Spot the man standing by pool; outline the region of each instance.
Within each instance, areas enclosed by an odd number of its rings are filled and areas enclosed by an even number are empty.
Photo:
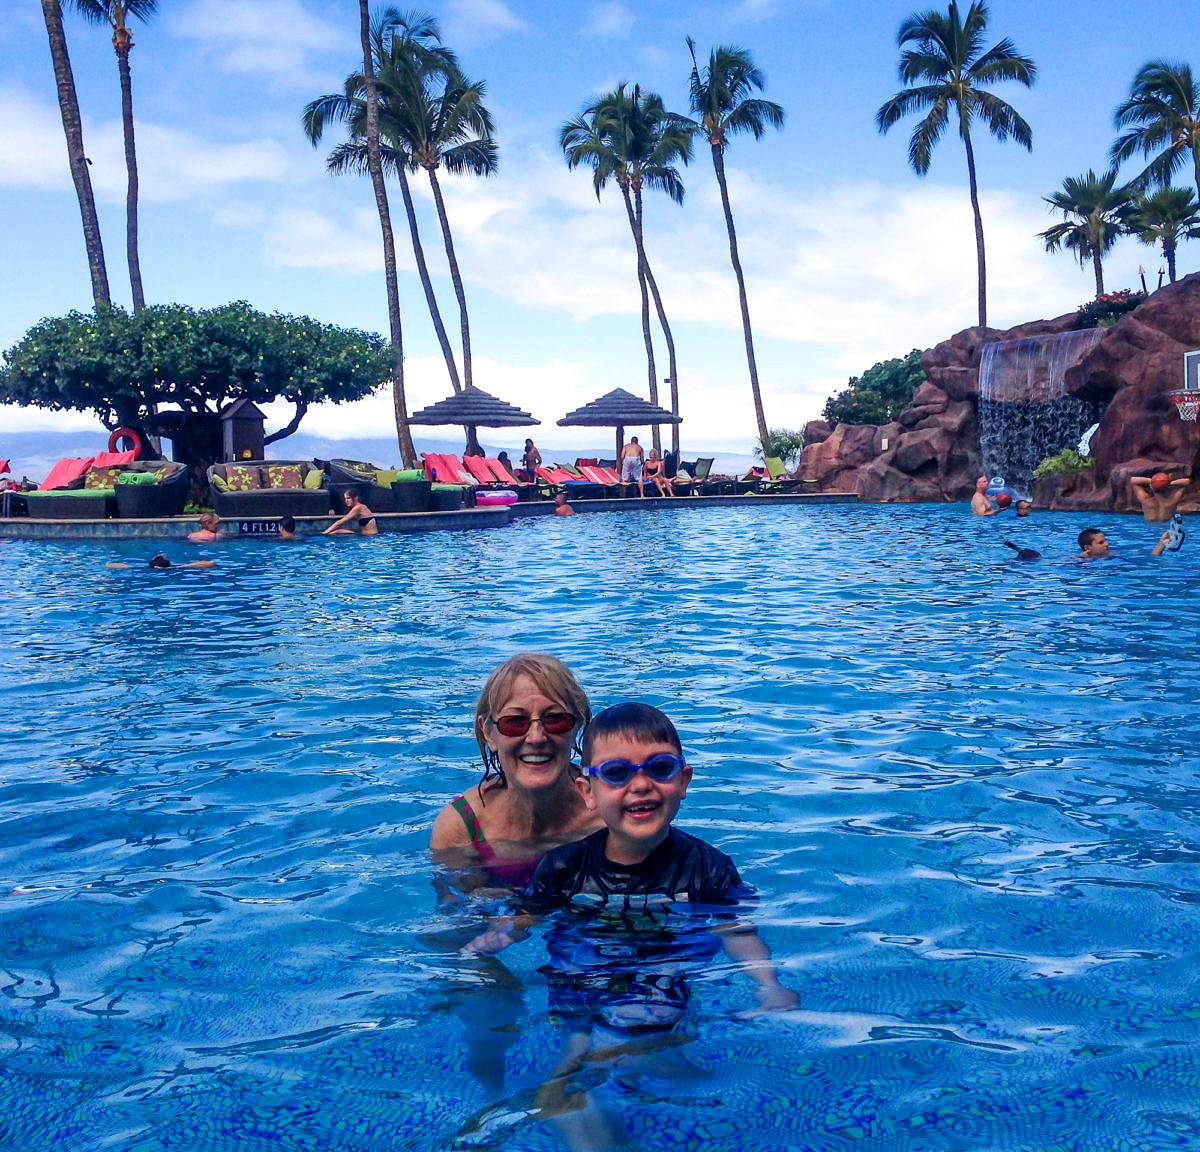
[[[999,510],[986,493],[989,481],[987,476],[979,476],[976,482],[976,490],[971,499],[971,508],[974,515],[981,516],[988,516],[997,514]]]
[[[639,496],[644,498],[643,468],[644,452],[638,441],[638,437],[632,436],[629,443],[622,448],[620,462],[622,484],[637,483],[639,490]]]

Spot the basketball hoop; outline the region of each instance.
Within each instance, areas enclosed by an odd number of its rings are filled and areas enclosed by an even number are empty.
[[[1171,400],[1177,408],[1181,420],[1192,422],[1196,422],[1200,409],[1200,390],[1175,390],[1170,393]]]

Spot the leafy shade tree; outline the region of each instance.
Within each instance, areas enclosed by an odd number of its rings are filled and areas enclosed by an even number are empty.
[[[72,7],[90,21],[111,27],[113,31],[112,43],[117,56],[120,80],[125,161],[127,170],[127,258],[134,312],[139,311],[145,306],[138,249],[138,182],[129,55],[134,43],[128,24],[129,16],[145,22],[157,11],[157,0],[69,0]]]
[[[779,104],[751,96],[765,87],[765,76],[755,65],[750,52],[736,47],[722,46],[712,49],[706,66],[701,70],[697,60],[694,41],[688,36],[687,43],[693,64],[689,86],[691,110],[695,119],[693,126],[703,132],[710,145],[728,233],[731,261],[737,282],[750,381],[760,444],[769,442],[770,435],[763,408],[755,357],[748,302],[727,185],[724,157],[729,137],[747,131],[759,140],[767,127],[782,128],[786,115]]]
[[[90,271],[94,303],[98,309],[111,303],[101,236],[83,141],[82,128],[77,95],[65,37],[60,0],[42,0],[43,13],[49,39],[60,109],[67,145],[69,164],[80,208]]]
[[[881,425],[889,422],[910,405],[915,391],[928,380],[921,366],[921,350],[914,349],[907,356],[877,363],[860,377],[851,377],[847,388],[829,398],[824,406],[823,417],[832,427],[840,423]]]
[[[760,459],[771,457],[779,459],[787,469],[792,469],[798,464],[804,445],[804,431],[785,428],[769,429],[769,438],[765,445],[760,440],[755,449],[755,455]]]
[[[643,334],[647,356],[650,401],[658,404],[658,382],[649,317],[649,298],[652,294],[668,353],[672,412],[678,416],[678,373],[674,341],[658,287],[645,251],[642,189],[646,187],[663,191],[677,203],[683,202],[684,188],[675,164],[689,162],[692,149],[692,131],[667,112],[660,96],[621,84],[561,127],[559,141],[569,167],[591,166],[597,199],[610,179],[616,182],[622,194],[637,255]],[[678,424],[672,426],[674,453],[679,454]],[[654,448],[660,449],[658,426],[653,429]]]
[[[907,87],[887,101],[876,113],[876,127],[883,134],[909,113],[925,113],[909,140],[910,167],[921,177],[929,171],[933,150],[953,118],[965,150],[976,239],[978,287],[978,324],[987,324],[985,247],[971,128],[978,118],[1000,142],[1010,137],[1031,151],[1031,131],[1026,121],[1007,103],[985,89],[998,82],[1014,81],[1031,87],[1036,77],[1036,64],[1018,52],[1007,37],[986,50],[984,44],[989,12],[982,0],[971,3],[963,20],[955,0],[951,0],[947,14],[931,11],[909,15],[898,32],[898,46],[915,45],[901,52],[898,76]]]
[[[1168,270],[1170,283],[1176,282],[1176,256],[1179,240],[1200,238],[1200,208],[1191,189],[1164,187],[1149,195],[1141,194],[1136,196],[1126,222],[1128,231],[1145,245],[1160,245]]]
[[[429,271],[407,174],[412,162],[400,139],[395,113],[400,99],[400,78],[406,70],[405,58],[411,54],[441,55],[448,67],[454,64],[453,56],[438,42],[436,22],[429,18],[406,17],[407,25],[390,11],[371,34],[372,54],[380,75],[371,77],[377,94],[377,141],[382,174],[394,177],[400,185],[417,271],[454,392],[461,390],[462,384]],[[343,93],[323,96],[308,104],[303,115],[304,131],[315,147],[331,120],[346,124],[350,139],[334,148],[327,161],[328,170],[335,173],[371,173],[367,136],[366,73],[355,73],[346,79]],[[389,295],[396,290],[394,243],[388,277]],[[388,208],[386,189],[381,183],[375,194],[386,215]]]
[[[1127,129],[1116,141],[1109,153],[1114,166],[1140,152],[1146,158],[1156,154],[1134,183],[1140,187],[1170,184],[1172,175],[1190,158],[1198,194],[1200,190],[1200,89],[1188,64],[1159,59],[1146,63],[1135,76],[1129,98],[1115,109],[1114,122],[1118,129]]]
[[[292,420],[266,439],[270,443],[295,433],[310,404],[320,401],[346,402],[366,397],[391,374],[390,349],[379,335],[322,324],[309,318],[257,312],[242,301],[199,312],[182,305],[149,306],[132,315],[116,307],[43,320],[7,351],[0,372],[0,403],[93,412],[109,430],[124,427],[164,435],[174,440],[175,457],[192,465],[218,459],[221,443],[219,412],[231,401],[244,398],[260,404],[283,398],[295,406]],[[155,413],[155,406],[171,407],[179,411]]]
[[[1045,243],[1046,251],[1053,252],[1065,247],[1075,253],[1082,268],[1091,259],[1095,278],[1097,298],[1104,293],[1102,260],[1125,230],[1126,219],[1131,209],[1132,187],[1116,184],[1117,173],[1114,168],[1101,177],[1090,169],[1084,176],[1064,179],[1062,189],[1043,199],[1054,209],[1063,212],[1063,221],[1038,235]]]

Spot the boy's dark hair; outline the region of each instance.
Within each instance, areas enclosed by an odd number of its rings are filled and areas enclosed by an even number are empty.
[[[1080,532],[1078,538],[1078,544],[1081,549],[1085,549],[1090,546],[1096,537],[1103,534],[1100,529],[1092,528],[1088,528]]]
[[[279,524],[282,530],[292,533],[295,533],[296,525],[294,518],[290,515],[285,515],[281,517]]]
[[[651,743],[667,743],[674,747],[677,754],[682,755],[681,741],[673,723],[660,709],[637,702],[628,702],[609,707],[594,716],[585,728],[581,738],[582,763],[589,766],[592,762],[592,747],[597,738],[620,735]]]
[[[149,568],[163,569],[170,568],[172,565],[166,555],[159,553],[152,557],[149,562]]]

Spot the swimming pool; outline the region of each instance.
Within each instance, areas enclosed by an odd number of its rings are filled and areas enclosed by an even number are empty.
[[[678,823],[727,851],[761,894],[756,920],[802,1010],[750,1018],[752,985],[718,956],[695,983],[679,1053],[694,1075],[685,1082],[597,1064],[592,1092],[629,1127],[635,1147],[681,1149],[1060,1150],[1200,1148],[1196,942],[1200,935],[1196,672],[1200,539],[1157,561],[1147,555],[1158,533],[1133,517],[1103,519],[1116,559],[1074,563],[1081,516],[971,519],[961,505],[703,509],[527,520],[491,532],[172,547],[174,559],[216,556],[215,570],[105,571],[105,560],[146,561],[145,544],[1,542],[6,673],[0,689],[0,1148],[141,1152],[343,1149],[562,1148],[556,1129],[526,1114],[557,1053],[537,933],[485,971],[457,958],[456,918],[436,907],[425,843],[439,806],[479,776],[470,722],[481,681],[501,657],[519,649],[551,650],[575,669],[597,707],[631,696],[662,705],[677,723],[697,774]],[[1037,563],[1010,561],[1004,537],[1046,553]]]

